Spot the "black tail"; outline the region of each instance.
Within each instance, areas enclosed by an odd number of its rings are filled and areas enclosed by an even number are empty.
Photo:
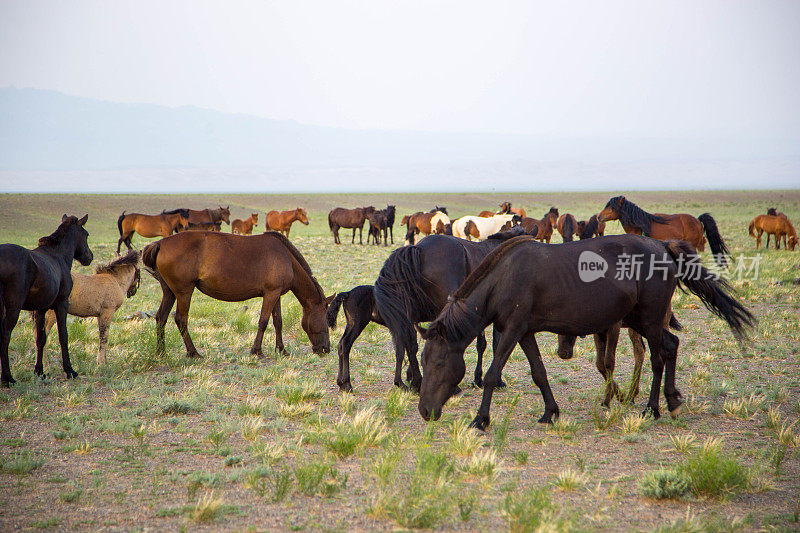
[[[574,218],[570,216],[566,216],[562,228],[563,232],[562,236],[564,242],[572,242],[575,230],[574,225]]]
[[[587,223],[584,230],[579,237],[580,240],[591,238],[595,235],[598,229],[599,223],[597,215],[592,215],[592,216]]]
[[[413,324],[419,321],[419,317],[437,316],[438,309],[425,290],[421,270],[421,249],[416,246],[407,246],[395,250],[388,258],[384,264],[374,286],[374,294],[377,310],[391,332],[395,343],[408,347],[415,344],[416,336]]]
[[[709,213],[704,213],[697,218],[702,224],[711,250],[718,265],[721,267],[727,266],[726,256],[731,255],[718,229],[714,219]]]
[[[735,292],[728,282],[722,278],[717,278],[701,265],[697,253],[691,245],[684,241],[670,241],[665,244],[668,252],[677,263],[685,265],[693,265],[678,273],[679,281],[702,301],[706,308],[727,322],[737,340],[741,343],[747,339],[749,330],[757,324],[755,317],[735,297]]]
[[[349,295],[349,291],[347,292],[339,292],[332,301],[329,306],[326,312],[326,315],[328,326],[332,329],[336,327],[336,323],[339,310],[343,302],[346,301]]]
[[[150,244],[145,247],[142,252],[141,257],[142,262],[146,269],[152,276],[158,280],[160,280],[160,276],[158,272],[156,264],[157,260],[157,256],[160,249],[160,240]]]
[[[121,215],[119,217],[117,223],[120,236],[121,238],[123,234],[123,232],[122,223],[125,217],[125,211],[123,211]]]

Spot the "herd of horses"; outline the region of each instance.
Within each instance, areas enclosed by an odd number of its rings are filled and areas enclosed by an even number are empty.
[[[171,309],[189,357],[200,356],[189,334],[188,315],[194,290],[229,303],[261,297],[262,305],[251,353],[263,358],[262,339],[271,317],[275,330],[275,350],[283,353],[281,295],[291,291],[302,306],[301,324],[316,354],[330,352],[330,333],[342,308],[347,324],[338,344],[339,366],[336,382],[342,391],[351,392],[350,353],[354,342],[371,321],[386,327],[391,333],[395,354],[394,385],[419,392],[419,412],[425,420],[438,418],[446,401],[458,392],[466,370],[463,352],[475,341],[478,357],[472,383],[483,388],[483,399],[472,425],[483,430],[489,423],[493,389],[504,386],[501,373],[516,344],[520,346],[528,361],[533,382],[541,392],[546,409],[539,422],[550,423],[559,413],[535,337],[538,332],[557,333],[559,358],[570,359],[578,336],[593,335],[597,353],[596,366],[606,383],[605,406],[616,396],[621,401],[635,401],[645,352],[649,348],[653,379],[645,410],[658,419],[661,381],[669,412],[676,417],[683,403],[675,382],[679,338],[669,330],[682,329],[671,308],[672,295],[679,285],[698,297],[712,313],[724,320],[740,343],[757,322],[726,281],[701,268],[691,275],[679,266],[695,260],[708,244],[718,265],[725,265],[730,253],[711,215],[648,213],[622,196],[611,198],[599,213],[582,222],[553,206],[538,220],[504,202],[496,213],[488,211],[451,220],[444,206],[403,216],[407,244],[391,252],[373,284],[326,296],[304,257],[288,238],[292,222],[309,223],[304,209],[267,213],[267,233],[251,235],[259,214],[230,222],[230,207],[202,210],[176,209],[155,215],[124,213],[118,219],[119,243],[132,247],[133,232],[163,238],[100,267],[90,276],[70,272],[73,259],[86,266],[93,261],[84,218],[64,215],[58,228],[31,250],[12,244],[0,244],[0,358],[3,386],[15,383],[10,371],[9,341],[22,309],[33,313],[36,350],[35,374],[43,375],[42,357],[48,331],[56,323],[66,377],[78,377],[69,360],[66,315],[97,316],[100,335],[98,365],[105,358],[109,323],[125,298],[135,294],[140,282],[139,262],[158,281],[163,295],[156,315],[157,352],[165,352],[164,332]],[[363,245],[363,225],[369,220],[368,242],[393,241],[395,205],[380,210],[370,207],[331,209],[328,219],[335,244],[340,244],[338,229],[357,229]],[[580,277],[578,263],[586,252],[612,265],[625,256],[641,255],[644,271],[657,260],[664,275],[638,279],[603,275],[589,282]],[[752,220],[749,229],[759,245],[762,232],[775,237],[775,245],[793,250],[798,240],[789,218],[773,210]],[[616,348],[622,328],[626,328],[633,347],[635,363],[631,387],[624,393],[613,379]],[[492,329],[492,360],[485,374],[482,369],[489,325]],[[606,222],[618,219],[626,234],[604,236]],[[554,231],[560,232],[564,244],[549,244]],[[232,225],[232,234],[217,231],[223,222]],[[420,366],[418,335],[424,340]]]

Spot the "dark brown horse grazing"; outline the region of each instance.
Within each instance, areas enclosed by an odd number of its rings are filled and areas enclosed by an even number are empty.
[[[407,387],[402,379],[402,365],[407,355],[409,362],[406,378],[411,389],[418,391],[422,379],[416,357],[418,346],[413,324],[430,320],[436,316],[446,302],[449,294],[454,291],[487,254],[505,240],[522,234],[521,228],[509,232],[492,235],[484,242],[472,242],[445,235],[437,235],[424,239],[417,245],[404,247],[394,251],[385,262],[374,288],[370,286],[359,286],[350,291],[338,293],[327,311],[329,327],[334,328],[340,306],[344,303],[347,326],[338,344],[339,368],[337,383],[341,389],[348,392],[352,391],[350,372],[350,352],[353,344],[370,321],[386,326],[390,330],[395,347],[396,365],[394,384],[399,387]],[[478,361],[473,382],[479,387],[482,382],[482,357],[486,347],[486,337],[482,333],[477,336]]]
[[[179,211],[172,213],[164,213],[157,215],[148,215],[136,213],[131,213],[127,214],[123,211],[117,222],[120,237],[118,241],[117,255],[120,253],[120,248],[123,242],[127,246],[128,250],[132,250],[132,238],[134,233],[138,233],[142,236],[148,238],[169,236],[180,229],[184,229],[188,228],[188,219],[185,212]]]
[[[705,213],[696,218],[689,214],[664,214],[660,213],[652,214],[643,210],[623,196],[619,196],[610,199],[603,210],[598,214],[598,222],[607,222],[611,220],[619,220],[625,232],[634,234],[643,235],[664,241],[671,240],[684,240],[700,251],[705,250],[706,238],[717,263],[723,267],[727,265],[726,257],[730,253],[718,230],[715,220],[709,213]]]
[[[305,209],[298,207],[296,209],[287,211],[270,211],[266,217],[266,224],[268,229],[281,232],[282,234],[284,231],[287,238],[290,232],[291,226],[293,222],[298,221],[305,225],[310,224]]]
[[[353,245],[357,228],[359,231],[360,244],[363,244],[363,226],[367,219],[367,215],[375,211],[373,206],[349,209],[337,207],[331,210],[328,215],[329,227],[334,237],[335,244],[341,244],[339,233],[339,228],[353,228],[352,243]]]
[[[258,225],[258,213],[253,213],[246,219],[236,219],[232,221],[231,226],[232,233],[236,234],[247,235],[252,235],[253,227]]]
[[[89,215],[80,219],[64,214],[61,223],[53,234],[39,239],[37,248],[30,250],[14,244],[1,244],[0,250],[0,381],[4,387],[16,382],[10,372],[9,349],[11,334],[18,321],[21,309],[35,311],[35,325],[37,358],[34,370],[36,375],[44,376],[42,359],[46,340],[45,323],[45,312],[50,309],[55,311],[62,357],[62,367],[68,379],[79,376],[71,366],[68,349],[68,334],[66,324],[69,297],[73,284],[70,271],[73,260],[77,260],[83,265],[89,265],[94,257],[88,246],[88,233],[84,227]]]
[[[526,236],[511,239],[490,253],[454,294],[428,329],[420,331],[426,340],[422,356],[424,371],[418,410],[424,419],[438,419],[443,405],[456,392],[465,372],[463,355],[466,347],[486,326],[493,323],[501,338],[495,342],[493,360],[484,380],[483,400],[472,426],[484,430],[490,421],[490,405],[494,388],[514,346],[519,343],[532,366],[532,378],[544,397],[545,411],[539,422],[548,423],[560,412],[551,391],[535,337],[540,330],[571,336],[603,332],[619,323],[631,327],[646,338],[650,349],[653,379],[646,411],[659,418],[659,391],[663,373],[665,394],[669,411],[676,414],[682,406],[681,394],[675,386],[678,338],[667,330],[673,293],[679,282],[700,298],[709,310],[726,321],[741,342],[756,319],[734,296],[733,289],[723,280],[717,280],[702,266],[691,272],[680,272],[678,263],[696,260],[696,252],[688,243],[681,241],[662,242],[633,235],[622,235],[580,241],[548,247]],[[581,278],[581,255],[591,251],[591,259],[615,266],[622,255],[642,257],[643,269],[651,268],[658,259],[661,274],[644,279],[618,279],[612,275],[586,280]]]
[[[524,219],[527,215],[525,208],[512,208],[511,202],[504,202],[499,204],[500,210],[495,214],[508,214],[510,213],[515,214]]]
[[[157,352],[164,353],[164,329],[169,314],[177,299],[176,324],[182,336],[189,357],[199,356],[188,332],[188,313],[194,288],[213,298],[225,301],[241,301],[258,297],[263,298],[258,330],[250,353],[262,356],[262,339],[271,314],[276,332],[276,351],[283,352],[280,296],[291,290],[303,308],[302,326],[310,339],[314,353],[328,353],[330,348],[325,313],[328,302],[301,253],[280,233],[272,232],[246,237],[223,233],[203,232],[186,232],[169,237],[148,245],[143,251],[142,261],[161,284],[163,296],[156,316]]]
[[[794,227],[787,217],[782,213],[774,215],[758,215],[749,223],[749,233],[751,237],[756,238],[756,248],[760,247],[762,234],[767,232],[767,242],[766,247],[769,248],[769,239],[771,235],[775,235],[775,250],[780,249],[780,242],[782,237],[784,242],[784,248],[793,251],[798,243],[798,239],[796,231]],[[757,236],[754,231],[757,231]]]
[[[604,236],[604,234],[606,223],[599,223],[597,215],[592,215],[588,221],[581,221],[577,222],[577,229],[576,233],[579,237],[581,239],[591,238],[595,236]]]
[[[549,243],[552,237],[553,229],[558,224],[559,213],[557,208],[551,207],[549,211],[545,214],[543,218],[539,220],[528,217],[523,218],[520,223],[525,229],[529,233],[533,234],[535,228],[536,230],[536,239],[540,241]]]
[[[566,213],[559,216],[557,223],[556,228],[562,237],[563,242],[570,242],[574,240],[574,236],[578,236],[580,235],[577,230],[577,222],[574,216],[568,213]]]
[[[230,211],[229,206],[225,207],[220,206],[216,209],[211,209],[197,210],[185,208],[180,208],[167,211],[162,211],[162,214],[169,214],[182,213],[187,216],[190,224],[215,224],[223,222],[230,224]]]

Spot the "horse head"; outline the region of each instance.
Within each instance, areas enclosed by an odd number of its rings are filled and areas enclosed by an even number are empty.
[[[424,329],[417,325],[415,326],[425,342],[421,358],[423,369],[423,381],[420,391],[419,410],[424,420],[439,420],[443,406],[453,396],[461,392],[459,385],[466,372],[466,368],[463,357],[463,350],[459,343],[448,342],[444,329],[439,322],[434,322],[428,329]]]
[[[336,294],[326,297],[323,296],[322,300],[318,303],[303,306],[303,314],[301,320],[301,326],[306,333],[312,345],[312,351],[319,355],[330,353],[330,340],[328,323],[326,314],[328,307]]]
[[[511,203],[509,202],[504,202],[500,204],[499,203],[500,210],[498,214],[505,214],[511,211]]]
[[[598,222],[601,223],[619,219],[619,213],[626,201],[625,196],[619,196],[610,199],[602,211],[598,215]]]
[[[88,219],[88,214],[80,219],[74,216],[70,216],[63,214],[61,223],[54,233],[49,236],[39,239],[38,246],[56,248],[66,242],[68,246],[73,246],[72,250],[73,259],[85,266],[90,265],[93,259],[93,254],[88,245],[88,233],[84,227]]]
[[[305,209],[300,207],[297,207],[295,211],[297,220],[305,225],[309,225],[309,221]]]
[[[134,296],[139,288],[141,279],[139,266],[135,264],[132,278],[126,294],[129,299]]]
[[[559,212],[557,208],[555,207],[551,207],[546,216],[550,218],[551,223],[553,227],[557,226],[557,222],[559,217]]]
[[[227,207],[223,208],[224,207],[218,205],[219,209],[218,211],[220,216],[221,220],[228,224],[230,224],[230,213],[229,204]]]

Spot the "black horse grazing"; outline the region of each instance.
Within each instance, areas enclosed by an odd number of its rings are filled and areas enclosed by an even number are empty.
[[[89,215],[80,219],[64,214],[60,225],[52,235],[39,239],[37,248],[29,250],[14,244],[0,244],[0,362],[2,366],[1,380],[4,387],[16,382],[10,373],[9,346],[11,334],[17,323],[21,309],[35,311],[37,360],[34,371],[38,375],[43,376],[43,352],[46,340],[45,323],[45,312],[50,309],[55,311],[62,356],[63,369],[68,378],[78,377],[69,360],[66,320],[69,296],[73,283],[70,270],[74,258],[84,265],[89,265],[94,257],[88,246],[88,233],[84,227]]]
[[[405,387],[402,377],[402,366],[406,353],[409,359],[407,375],[411,388],[418,391],[422,380],[416,356],[418,346],[413,324],[434,319],[445,304],[448,297],[478,265],[487,254],[505,240],[521,234],[523,230],[518,229],[509,232],[499,233],[482,242],[474,242],[443,235],[433,235],[416,245],[404,247],[394,251],[385,262],[374,287],[360,286],[348,292],[338,294],[329,307],[327,316],[329,325],[334,328],[339,308],[344,301],[347,327],[339,342],[338,349],[340,363],[337,384],[342,390],[352,391],[349,356],[352,345],[370,321],[386,326],[392,334],[396,352],[395,386]],[[486,347],[485,335],[481,332],[477,335],[478,364],[475,375],[475,385],[482,385],[482,357]]]
[[[533,380],[543,395],[545,411],[539,422],[548,423],[560,413],[548,383],[535,337],[538,331],[550,331],[564,335],[585,335],[605,331],[621,322],[646,338],[650,349],[653,378],[647,409],[657,419],[659,415],[659,388],[664,373],[664,392],[670,412],[677,413],[682,405],[681,393],[675,388],[675,371],[679,339],[667,330],[671,315],[671,298],[679,282],[700,298],[709,310],[726,321],[740,342],[755,321],[751,313],[733,297],[733,291],[725,280],[715,280],[709,272],[697,263],[697,253],[687,242],[678,241],[664,242],[632,235],[621,235],[556,245],[546,245],[524,236],[509,240],[490,253],[478,268],[466,279],[427,330],[421,330],[425,343],[422,355],[424,374],[420,395],[419,410],[424,419],[438,419],[443,405],[456,392],[465,372],[463,353],[470,341],[491,323],[501,338],[495,342],[494,358],[484,380],[483,400],[472,426],[483,430],[490,422],[490,405],[494,387],[514,346],[519,343],[531,364]],[[623,254],[642,258],[642,272],[657,266],[654,276],[628,279],[603,272],[593,280],[580,274],[579,264],[588,260],[614,266]],[[678,263],[695,264],[696,268],[680,272]]]

